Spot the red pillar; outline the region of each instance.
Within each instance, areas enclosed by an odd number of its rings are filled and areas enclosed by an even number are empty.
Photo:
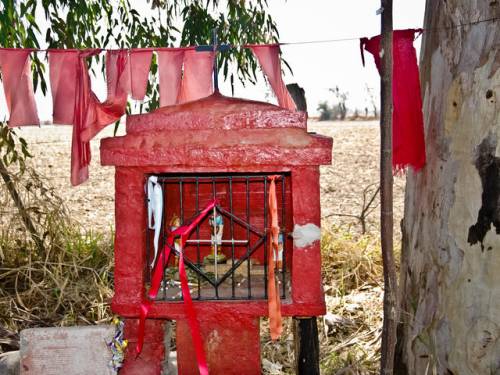
[[[259,318],[242,315],[229,314],[225,315],[198,316],[210,375],[261,375],[260,362],[260,351]],[[178,320],[176,331],[177,359],[179,375],[195,375],[199,374],[189,326],[186,320]]]
[[[119,371],[120,375],[160,375],[162,370],[162,364],[165,355],[164,340],[164,330],[165,320],[151,319],[146,320],[145,331],[145,339],[143,349],[140,355],[136,357],[135,347],[137,342],[138,319],[126,319],[124,335],[129,341],[123,368]]]

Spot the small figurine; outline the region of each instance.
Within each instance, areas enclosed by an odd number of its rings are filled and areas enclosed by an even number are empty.
[[[214,214],[209,217],[209,223],[211,230],[211,236],[212,244],[222,245],[222,240],[224,223],[222,215],[221,215],[216,212]]]
[[[175,213],[169,223],[171,233],[172,232],[179,228],[181,224],[180,219]],[[176,238],[174,241],[174,248],[179,252],[181,251],[180,242],[180,238]],[[178,265],[178,258],[176,255],[174,262],[174,266],[177,267]]]
[[[282,270],[283,264],[283,254],[284,242],[283,233],[279,233],[278,240],[278,254],[274,253],[274,257],[275,265],[278,270]]]
[[[161,229],[163,209],[163,196],[162,189],[158,181],[158,176],[150,176],[148,179],[147,191],[148,201],[148,228],[154,230],[154,255],[153,259],[151,263],[151,267],[153,267],[155,263],[158,252],[158,243]]]
[[[224,223],[223,217],[218,212],[214,210],[214,214],[209,217],[209,222],[211,234],[211,254],[206,256],[204,259],[204,262],[210,264],[218,263],[218,264],[227,262],[226,256],[221,252],[222,242]],[[217,248],[217,251],[214,250]]]

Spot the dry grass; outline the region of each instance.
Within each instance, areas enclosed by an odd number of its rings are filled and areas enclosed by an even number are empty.
[[[20,132],[27,140],[34,158],[28,164],[51,177],[38,187],[37,198],[31,199],[24,188],[23,195],[33,209],[42,212],[37,225],[49,227],[43,243],[51,245],[45,253],[33,255],[33,245],[17,219],[0,187],[0,255],[2,263],[0,267],[0,326],[16,332],[22,328],[40,325],[65,325],[93,323],[109,319],[108,299],[112,292],[112,244],[109,230],[113,221],[113,169],[99,166],[98,140],[92,142],[93,155],[91,179],[79,188],[71,188],[68,181],[69,171],[71,129],[64,127],[47,127],[42,130],[25,128]],[[325,217],[332,215],[323,225],[322,253],[323,257],[323,273],[328,315],[318,319],[320,336],[322,374],[375,374],[378,369],[382,304],[382,278],[377,214],[373,213],[367,220],[368,234],[360,235],[359,220],[347,215],[358,215],[362,207],[363,190],[378,180],[378,128],[375,122],[320,123],[311,122],[308,129],[334,138],[333,165],[321,167],[322,212]],[[264,372],[268,374],[294,374],[293,333],[291,319],[285,319],[283,337],[276,343],[271,343],[265,319],[261,323],[261,341]],[[402,217],[404,178],[397,176],[395,188],[395,223]],[[99,233],[82,231],[77,219]],[[47,188],[48,184],[56,187],[57,195]],[[0,345],[7,334],[0,331]],[[110,135],[111,130],[107,129],[100,137]],[[42,189],[47,189],[47,196],[42,198]],[[40,202],[52,202],[48,206]],[[13,348],[5,344],[4,349]]]
[[[23,175],[14,175],[15,185],[23,200],[27,211],[34,222],[36,231],[43,240],[43,248],[36,246],[30,234],[26,231],[19,214],[3,184],[0,184],[0,203],[2,207],[2,216],[0,230],[0,326],[4,328],[1,336],[11,338],[0,342],[0,350],[16,349],[16,333],[28,327],[92,324],[109,320],[110,314],[108,300],[112,292],[112,245],[111,236],[90,232],[82,232],[80,226],[69,217],[61,200],[53,190],[47,186],[47,181],[29,168]]]
[[[356,235],[342,227],[324,225],[321,245],[323,261],[323,280],[328,314],[318,319],[318,325],[320,345],[320,359],[321,373],[325,375],[378,374],[380,337],[382,321],[381,309],[382,297],[382,263],[379,237],[372,234]],[[261,325],[261,343],[263,362],[263,372],[267,374],[294,374],[294,360],[293,351],[294,345],[292,320],[288,318],[284,320],[284,332],[280,340],[274,344],[270,339],[266,320]]]

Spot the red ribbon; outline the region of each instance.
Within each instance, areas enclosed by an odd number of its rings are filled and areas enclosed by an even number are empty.
[[[179,274],[181,283],[181,287],[188,324],[190,328],[199,369],[200,375],[208,375],[208,368],[201,335],[200,327],[191,297],[184,263],[183,250],[185,244],[190,234],[196,227],[209,213],[216,206],[216,200],[212,200],[190,224],[181,226],[169,234],[166,245],[161,253],[153,270],[153,275],[150,288],[146,299],[141,303],[138,338],[136,349],[137,356],[141,353],[144,342],[145,330],[145,321],[149,313],[151,307],[158,294],[163,276],[164,267],[170,255],[171,249],[174,245],[174,239],[180,236],[179,269]]]

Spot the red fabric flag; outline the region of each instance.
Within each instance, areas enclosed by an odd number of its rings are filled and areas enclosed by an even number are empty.
[[[105,102],[101,103],[92,91],[86,58],[99,53],[99,48],[79,51],[75,50],[64,51],[56,50],[49,51],[50,75],[54,109],[54,123],[73,123],[71,167],[71,185],[79,185],[88,179],[89,173],[88,168],[91,158],[89,141],[104,127],[119,119],[125,112],[127,101],[127,95],[130,90],[130,75],[128,54],[127,50],[109,51],[106,56],[107,98]]]
[[[425,164],[426,160],[421,93],[416,53],[413,43],[416,32],[421,34],[422,30],[407,29],[409,30],[398,30],[393,32],[393,167],[396,172],[402,170],[409,165],[416,171],[420,170]],[[364,64],[363,48],[370,52],[374,57],[377,68],[380,73],[381,67],[381,60],[379,55],[381,35],[370,38],[362,38],[360,43],[362,58]]]
[[[249,45],[246,47],[250,48],[258,60],[263,72],[267,78],[272,89],[278,100],[279,106],[294,111],[296,110],[296,106],[287,89],[283,81],[281,71],[281,65],[279,56],[280,50],[279,45],[276,44],[272,45]]]
[[[11,127],[31,125],[39,125],[39,121],[34,96],[29,55],[32,49],[7,49],[2,48],[0,51],[0,68],[2,75],[3,84],[6,101],[10,116],[8,124]]]
[[[64,124],[68,125],[73,124],[74,118],[77,74],[79,61],[79,50],[50,50],[48,54],[50,77],[50,84],[53,102],[53,124]]]
[[[130,92],[130,72],[128,54],[128,50],[113,50],[106,53],[106,68],[107,96],[106,101],[101,103],[95,94],[92,92],[90,84],[86,87],[86,93],[90,98],[89,106],[87,112],[85,123],[81,131],[81,136],[82,140],[88,142],[100,131],[108,125],[118,120],[121,116],[125,114],[128,93]]]
[[[214,52],[199,52],[191,49],[184,52],[184,67],[180,95],[179,93],[178,103],[182,103],[192,101],[211,95],[213,92],[213,74]]]
[[[143,100],[146,94],[148,80],[153,51],[152,49],[130,49],[130,69],[131,91],[131,95],[133,99],[138,100]]]
[[[167,106],[176,104],[178,99],[181,87],[182,71],[182,64],[183,64],[185,49],[162,49],[157,50],[159,75],[160,95],[160,106]]]

